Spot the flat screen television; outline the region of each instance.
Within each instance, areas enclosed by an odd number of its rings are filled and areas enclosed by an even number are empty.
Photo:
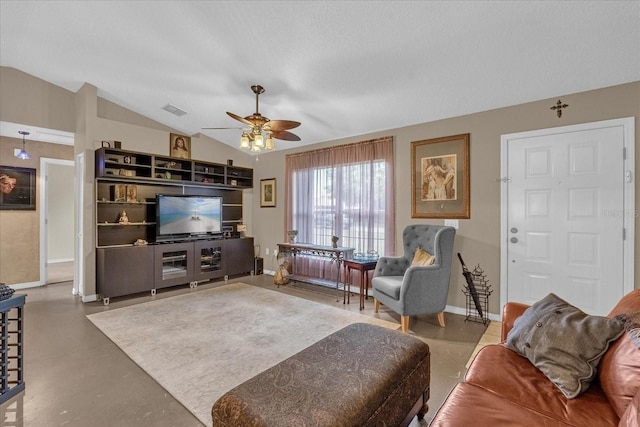
[[[180,240],[218,235],[222,233],[222,198],[213,196],[179,195],[156,194],[156,241]]]

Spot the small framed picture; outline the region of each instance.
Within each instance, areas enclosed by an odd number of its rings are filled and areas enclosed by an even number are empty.
[[[124,156],[124,158],[123,159],[125,164],[131,164],[132,162],[132,157],[130,156]]]
[[[260,187],[260,207],[276,207],[276,180],[274,177],[269,179],[262,179]]]
[[[170,134],[170,156],[173,157],[187,159],[191,159],[191,138],[187,136],[171,133]]]
[[[113,201],[118,202],[122,202],[126,201],[127,195],[126,185],[124,184],[115,184],[113,187]]]
[[[126,202],[137,202],[137,186],[135,185],[126,185]]]

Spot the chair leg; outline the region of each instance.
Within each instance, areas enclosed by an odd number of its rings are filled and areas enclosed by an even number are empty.
[[[437,315],[438,320],[439,324],[441,327],[445,327],[444,314],[444,312],[439,312]]]
[[[375,299],[374,300],[374,312],[377,313],[378,313],[380,307],[380,303],[379,300]]]
[[[409,316],[401,316],[401,328],[402,332],[407,333],[409,328]]]

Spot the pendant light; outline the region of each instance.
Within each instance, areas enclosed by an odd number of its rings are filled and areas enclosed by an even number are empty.
[[[22,146],[22,150],[14,156],[20,159],[26,160],[30,159],[30,155],[26,152],[25,147],[25,136],[30,134],[29,132],[25,131],[19,131],[18,133],[22,135],[23,137]]]

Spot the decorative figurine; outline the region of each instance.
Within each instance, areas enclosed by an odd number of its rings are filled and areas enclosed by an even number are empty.
[[[298,231],[296,230],[289,230],[288,233],[289,238],[289,242],[290,244],[294,244],[295,243],[295,239],[298,234]]]
[[[129,222],[129,220],[125,210],[123,210],[120,215],[119,218],[118,222],[121,224],[128,224]]]
[[[332,236],[331,240],[332,242],[332,246],[333,248],[337,248],[337,243],[339,239],[337,236]]]

